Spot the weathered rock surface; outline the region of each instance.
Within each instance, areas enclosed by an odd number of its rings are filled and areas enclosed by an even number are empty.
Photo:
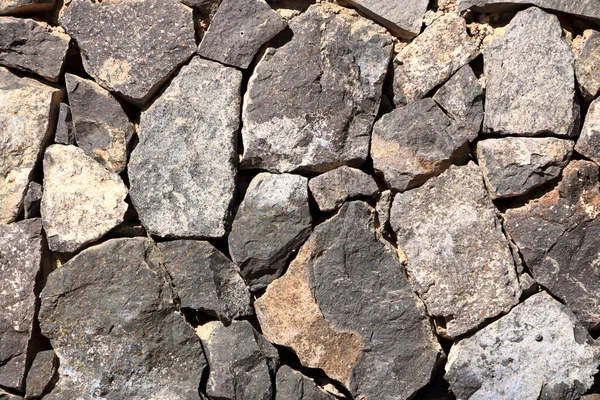
[[[223,0],[210,24],[208,29],[200,45],[198,53],[202,56],[225,64],[245,69],[249,66],[262,45],[271,39],[287,26],[286,22],[263,0]]]
[[[486,78],[486,108],[483,127],[483,132],[488,134],[532,136],[548,134],[563,136],[573,136],[578,134],[579,124],[579,106],[576,101],[573,60],[573,54],[565,39],[558,18],[535,7],[517,13],[503,33],[484,43],[484,70]]]
[[[424,309],[404,275],[401,266],[390,250],[379,240],[375,230],[373,210],[363,202],[353,202],[344,205],[336,216],[316,227],[314,232],[301,249],[285,275],[269,285],[264,295],[256,300],[255,307],[265,337],[272,342],[293,348],[304,366],[323,369],[328,376],[345,384],[356,398],[363,396],[370,399],[407,398],[428,382],[440,351]]]
[[[600,164],[600,100],[596,99],[591,104],[586,115],[586,118],[580,135],[575,146],[575,150],[579,153],[594,161],[598,164]]]
[[[372,135],[371,152],[374,169],[381,174],[390,188],[402,191],[421,185],[428,179],[441,173],[450,166],[453,162],[457,162],[466,157],[466,144],[468,140],[467,133],[456,130],[451,121],[432,99],[426,98],[396,109],[385,115],[375,124]]]
[[[24,400],[24,398],[20,396],[12,394],[0,389],[0,400]]]
[[[60,378],[56,388],[45,399],[53,400],[72,399],[86,400],[101,397],[112,400],[121,399],[143,400],[148,398],[182,400],[200,399],[198,389],[203,371],[206,364],[201,344],[193,329],[176,310],[171,289],[157,249],[150,239],[115,239],[87,249],[50,274],[47,284],[41,294],[40,322],[43,334],[49,338],[60,359]]]
[[[578,84],[585,99],[589,101],[593,99],[600,91],[600,31],[589,30],[584,33],[585,38],[583,46],[575,61],[575,71]],[[600,19],[600,11],[598,14]]]
[[[190,7],[194,8],[198,10],[205,16],[212,17],[216,12],[218,8],[219,4],[219,0],[181,0],[182,3]]]
[[[289,23],[294,35],[290,42],[277,49],[269,48],[259,63],[249,83],[244,104],[242,133],[244,152],[241,168],[259,168],[274,172],[286,172],[300,170],[323,172],[345,164],[355,166],[360,165],[368,156],[369,136],[380,102],[382,87],[392,50],[391,36],[382,28],[348,9],[329,3],[312,6],[303,14]]]
[[[31,19],[8,17],[0,17],[0,65],[34,73],[54,82],[58,81],[71,38],[59,29],[53,28],[44,22],[39,22]]]
[[[392,2],[385,0],[346,0],[351,4],[371,18],[386,27],[395,35],[406,39],[410,39],[416,36],[420,33],[423,22],[424,15],[427,10],[428,0],[410,0],[402,3]]]
[[[145,104],[157,89],[177,67],[193,55],[196,49],[192,10],[176,0],[155,0],[133,1],[106,0],[102,1],[72,0],[63,8],[59,21],[67,32],[78,44],[86,71],[102,86],[108,90],[118,92],[128,100],[139,105]]]
[[[37,353],[28,373],[26,381],[26,394],[25,398],[29,399],[40,398],[47,393],[57,376],[58,360],[53,350],[46,350]]]
[[[0,223],[6,223],[14,221],[22,209],[22,204],[33,169],[54,129],[54,118],[63,94],[60,89],[42,84],[35,80],[27,78],[20,78],[0,66],[0,127],[2,127],[0,137],[0,178]]]
[[[74,146],[52,145],[46,151],[44,158],[44,190],[41,207],[42,220],[47,237],[49,248],[54,251],[65,252],[74,252],[83,246],[100,238],[113,228],[123,222],[128,206],[125,200],[128,190],[119,176],[109,171],[85,154],[83,150]]]
[[[390,212],[393,200],[394,195],[391,190],[386,190],[381,193],[381,195],[376,205],[376,210],[379,223],[380,227],[387,229],[390,223]]]
[[[474,41],[467,33],[465,20],[460,16],[453,14],[446,14],[427,27],[425,31],[400,51],[394,60],[394,101],[396,105],[404,105],[422,98],[433,89],[447,80],[458,70],[477,56],[479,51]]]
[[[8,225],[0,224],[0,303],[3,307],[0,311],[0,383],[2,387],[20,390],[25,382],[25,376],[28,358],[32,357],[29,340],[31,339],[36,310],[36,298],[35,289],[42,265],[43,237],[41,221],[37,219],[31,219]]]
[[[541,291],[513,309],[509,314],[494,322],[472,336],[457,343],[451,348],[446,369],[445,379],[449,381],[451,389],[458,399],[576,399],[592,386],[600,359],[600,350],[598,346],[569,310],[546,293]]]
[[[0,0],[0,15],[16,14],[21,13],[32,13],[50,11],[54,7],[56,0]]]
[[[329,394],[320,388],[310,379],[304,376],[300,373],[291,369],[288,365],[284,365],[277,371],[276,380],[276,393],[275,400],[332,400],[336,399],[333,395]]]
[[[72,145],[75,144],[75,136],[73,128],[72,117],[71,111],[69,106],[65,103],[61,103],[59,109],[58,119],[55,134],[54,142],[58,144]]]
[[[131,198],[142,222],[150,234],[166,237],[223,237],[226,232],[226,227],[235,190],[236,164],[236,137],[239,127],[241,72],[214,62],[195,58],[180,71],[163,94],[142,114],[139,130],[139,143],[131,155],[128,170],[131,186]]]
[[[174,289],[180,300],[180,307],[200,310],[219,318],[223,323],[228,324],[234,319],[255,314],[251,305],[251,295],[240,274],[238,267],[227,258],[208,242],[189,240],[178,240],[157,244],[163,256],[164,264],[173,280]]]
[[[210,322],[197,328],[196,331],[201,339],[205,350],[210,370],[205,393],[212,399],[237,400],[251,399],[256,400],[271,400],[275,391],[272,384],[270,372],[279,362],[277,350],[256,331],[248,321],[234,321],[230,326],[226,327],[220,322]]]
[[[373,197],[378,191],[377,184],[371,176],[357,169],[346,166],[342,166],[334,170],[330,171],[311,179],[309,182],[310,191],[321,211],[327,212],[335,210],[343,204],[347,199],[354,199],[362,197]]]
[[[241,273],[251,290],[255,291],[263,288],[279,276],[283,270],[291,253],[299,247],[310,234],[312,221],[308,201],[308,179],[297,175],[261,173],[252,180],[233,222],[231,232],[228,238],[230,252],[233,260],[240,266]]]
[[[477,142],[476,152],[479,165],[482,170],[485,182],[492,199],[520,196],[543,184],[560,176],[561,171],[568,163],[573,150],[573,141],[554,138],[529,138],[507,137],[508,138],[490,139]]]
[[[439,335],[449,338],[455,338],[476,328],[488,319],[509,311],[511,307],[518,303],[521,292],[508,242],[502,231],[502,226],[496,210],[488,195],[479,168],[473,162],[459,168],[454,166],[438,177],[431,179],[420,188],[396,195],[393,204],[391,214],[391,224],[397,234],[398,245],[407,256],[407,270],[414,288],[426,305],[429,314],[435,318]]]
[[[505,214],[506,230],[518,246],[526,264],[532,273],[534,278],[551,293],[563,300],[588,330],[597,327],[600,323],[600,300],[597,295],[600,288],[600,282],[593,277],[597,276],[598,250],[600,243],[600,194],[598,166],[588,161],[573,161],[564,169],[562,180],[554,190],[537,199],[533,200],[521,207],[507,210]]]
[[[596,0],[580,0],[576,1],[568,0],[458,0],[458,9],[461,11],[471,8],[479,11],[490,12],[498,12],[520,5],[535,5],[539,7],[561,12],[568,13],[583,17],[600,20],[600,10]]]
[[[43,191],[42,185],[38,183],[34,182],[30,182],[24,199],[24,219],[35,218],[39,218],[41,215],[40,210]]]

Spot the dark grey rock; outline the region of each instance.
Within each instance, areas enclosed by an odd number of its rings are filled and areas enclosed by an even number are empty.
[[[23,13],[39,13],[49,11],[54,7],[56,0],[0,0],[0,15],[16,14]]]
[[[47,283],[41,295],[40,323],[43,334],[49,338],[60,360],[60,378],[56,387],[44,400],[82,399],[89,400],[101,397],[108,400],[126,399],[139,400],[151,398],[181,400],[199,399],[199,385],[206,363],[201,343],[193,329],[177,311],[166,271],[160,263],[159,251],[150,239],[135,238],[111,240],[85,250],[49,275]]]
[[[216,12],[219,6],[219,0],[181,0],[182,3],[190,7],[194,8],[198,10],[205,16],[212,18]]]
[[[382,192],[380,197],[376,205],[376,209],[379,225],[382,229],[386,229],[390,227],[390,212],[393,200],[394,194],[391,190],[386,190]]]
[[[596,99],[590,104],[582,130],[575,146],[575,150],[600,165],[600,100]]]
[[[57,125],[55,133],[55,137],[54,142],[58,144],[72,145],[75,144],[75,134],[73,129],[72,116],[70,108],[66,103],[60,103]]]
[[[588,30],[584,32],[584,42],[580,54],[577,55],[575,62],[575,71],[578,84],[586,101],[592,100],[600,91],[600,32],[592,30]],[[600,19],[600,11],[599,16]]]
[[[39,183],[34,182],[30,182],[28,186],[27,192],[24,199],[24,219],[34,218],[38,218],[41,216],[40,209],[43,192],[42,184],[41,186]]]
[[[300,373],[291,369],[288,365],[284,365],[277,371],[276,380],[276,391],[275,400],[334,400],[336,397],[326,392],[317,386],[314,381],[304,376]]]
[[[20,396],[12,394],[0,389],[0,400],[24,400],[24,398]]]
[[[498,12],[524,5],[535,5],[539,7],[561,12],[573,14],[577,16],[600,20],[600,9],[596,0],[579,0],[575,1],[569,0],[458,0],[458,10],[464,11],[470,8],[478,11],[489,12]]]
[[[57,376],[58,360],[53,350],[46,350],[37,353],[28,373],[26,381],[26,399],[40,398],[50,390],[52,385],[54,384]]]
[[[291,253],[302,244],[311,232],[311,218],[308,200],[307,178],[290,174],[277,174],[261,173],[252,180],[235,217],[228,240],[231,257],[240,267],[242,275],[252,291],[260,290],[279,276],[283,270]]]
[[[346,166],[342,166],[334,170],[330,171],[309,180],[309,187],[310,191],[321,211],[326,212],[335,210],[343,204],[347,199],[365,198],[374,196],[378,191],[377,184],[371,176],[357,169]]]
[[[244,104],[242,133],[244,152],[240,167],[265,169],[272,172],[287,172],[299,170],[322,172],[344,165],[359,166],[367,158],[370,132],[379,106],[382,88],[392,50],[391,36],[382,28],[348,9],[329,3],[322,3],[310,7],[306,12],[289,22],[294,38],[280,48],[269,48],[258,64],[249,82]]]

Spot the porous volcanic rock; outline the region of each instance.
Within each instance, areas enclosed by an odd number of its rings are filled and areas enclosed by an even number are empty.
[[[321,211],[327,212],[335,210],[343,204],[347,199],[365,198],[374,196],[378,191],[377,184],[371,176],[360,170],[346,166],[342,166],[334,170],[325,173],[313,178],[309,182],[309,187],[310,191]]]
[[[580,135],[575,146],[575,150],[600,165],[600,99],[596,99],[591,104],[586,115],[586,118]]]
[[[600,91],[600,32],[592,30],[586,30],[584,33],[584,42],[580,54],[577,55],[575,62],[575,71],[578,84],[585,99],[589,101],[593,99]]]
[[[498,12],[512,8],[527,5],[535,5],[539,7],[561,12],[572,14],[577,16],[600,20],[600,10],[596,0],[580,0],[576,1],[568,0],[458,0],[457,4],[460,11],[464,11],[470,8],[478,11],[493,12]]]
[[[58,118],[55,134],[54,142],[57,144],[73,145],[75,142],[71,111],[69,105],[60,102]]]
[[[336,397],[326,392],[317,386],[314,381],[306,377],[299,372],[295,371],[287,365],[283,365],[278,369],[276,377],[276,391],[275,400],[334,400]]]
[[[35,218],[39,218],[41,215],[40,209],[41,205],[41,201],[43,193],[43,186],[36,182],[30,182],[23,202],[24,219]]]
[[[26,393],[25,398],[28,399],[41,398],[51,387],[57,375],[58,363],[58,359],[53,350],[46,350],[37,353],[29,371],[27,375],[26,384]]]

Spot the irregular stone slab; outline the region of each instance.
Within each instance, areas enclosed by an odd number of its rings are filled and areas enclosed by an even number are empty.
[[[58,118],[54,141],[56,144],[60,144],[71,145],[75,144],[75,136],[73,128],[71,111],[69,106],[64,103],[60,103]]]
[[[48,350],[37,353],[37,354],[28,373],[26,381],[26,399],[40,398],[49,391],[54,382],[56,376],[57,378],[58,360],[53,350]]]
[[[287,23],[263,0],[223,0],[212,20],[206,33],[203,38],[198,51],[198,55],[229,65],[245,69],[250,65],[262,45],[274,37],[286,27]]]
[[[375,125],[373,130],[371,148],[371,155],[376,172],[381,174],[389,187],[396,190],[403,191],[421,185],[430,178],[440,174],[452,164],[466,157],[468,137],[462,132],[456,130],[451,121],[432,99],[426,98],[397,109],[383,116]]]
[[[221,322],[210,322],[195,329],[201,339],[207,356],[210,372],[206,387],[206,393],[211,399],[236,400],[252,399],[261,400],[272,400],[274,392],[270,374],[271,366],[278,363],[278,351],[262,337],[252,326],[248,321],[234,321],[229,327],[225,327]]]
[[[182,308],[188,308],[202,311],[219,318],[223,323],[228,324],[234,319],[255,314],[251,305],[251,295],[240,274],[238,267],[228,259],[208,242],[189,240],[178,240],[157,244],[163,255],[164,264],[171,277]]]
[[[71,74],[66,74],[65,79],[72,116],[74,135],[78,147],[82,148],[86,154],[96,160],[110,171],[118,173],[122,172],[127,165],[127,146],[134,133],[133,127],[119,102],[108,92],[92,81],[81,78]]]
[[[521,292],[508,242],[502,231],[502,226],[496,209],[488,196],[479,168],[471,161],[468,165],[460,167],[453,166],[440,176],[430,180],[420,188],[396,195],[392,206],[391,223],[398,239],[398,245],[407,256],[407,270],[414,288],[426,305],[429,314],[435,317],[438,335],[448,338],[455,338],[477,328],[488,319],[509,311],[511,307],[518,303]]]
[[[586,115],[586,118],[580,135],[575,146],[575,150],[579,153],[594,161],[598,164],[600,164],[600,100],[596,99],[591,104]]]
[[[580,54],[576,57],[575,64],[575,71],[578,84],[586,101],[592,100],[600,91],[600,32],[592,30],[586,30],[584,33],[584,42]],[[599,16],[600,19],[600,11]]]
[[[51,250],[61,252],[74,252],[83,246],[100,238],[123,221],[128,206],[125,200],[128,190],[119,176],[107,170],[87,155],[78,146],[52,145],[46,151],[44,158],[44,190],[41,206],[41,211],[44,228],[47,235],[48,245]]]
[[[133,1],[106,0],[92,2],[88,0],[72,0],[62,9],[59,22],[77,43],[82,55],[83,64],[87,72],[105,89],[118,92],[129,101],[139,105],[145,104],[154,93],[179,66],[193,55],[196,50],[195,35],[192,10],[176,0],[155,0]]]
[[[446,14],[427,27],[425,31],[400,51],[394,60],[394,101],[396,105],[404,105],[420,99],[437,86],[443,83],[464,65],[474,59],[480,53],[474,41],[467,33],[465,20],[460,16],[453,14]]]
[[[399,262],[385,244],[378,239],[374,222],[374,211],[363,202],[352,202],[344,205],[336,216],[317,226],[314,232],[301,249],[284,276],[269,285],[264,295],[255,301],[256,311],[265,337],[272,342],[292,348],[298,356],[303,366],[322,369],[329,377],[344,383],[355,397],[374,399],[408,398],[428,382],[441,350],[434,336],[423,306],[412,290]]]
[[[325,173],[314,178],[309,181],[309,188],[320,210],[325,212],[332,211],[338,208],[348,199],[355,199],[361,197],[373,197],[378,191],[377,184],[371,176],[357,169],[346,166],[342,166],[334,170]]]
[[[0,15],[14,14],[23,13],[38,13],[50,11],[54,6],[56,0],[0,0]]]
[[[253,292],[264,288],[281,274],[291,253],[303,243],[310,234],[312,221],[308,201],[308,179],[298,175],[261,173],[252,180],[234,219],[228,240],[231,257],[240,267],[242,275]]]
[[[571,158],[574,143],[568,140],[553,138],[529,138],[507,137],[508,138],[490,139],[477,142],[476,152],[479,165],[482,170],[484,179],[490,195],[492,199],[512,197],[523,195],[535,188],[558,177]]]
[[[276,380],[276,391],[275,400],[333,400],[337,398],[326,392],[317,386],[314,381],[304,376],[300,373],[291,369],[288,365],[284,365],[277,371]]]
[[[564,169],[562,180],[555,189],[519,208],[507,210],[505,214],[506,229],[519,248],[526,264],[532,273],[535,280],[551,293],[564,301],[586,328],[591,329],[598,327],[600,323],[600,300],[597,295],[600,290],[600,282],[596,279],[591,279],[597,272],[598,245],[600,246],[600,203],[598,166],[588,161],[573,161]]]
[[[37,218],[41,217],[40,209],[41,205],[41,201],[43,193],[43,189],[41,185],[35,182],[30,182],[28,186],[27,192],[24,199],[24,219]]]
[[[43,334],[49,338],[60,360],[59,374],[60,378],[56,387],[45,399],[53,400],[74,399],[90,400],[101,396],[108,399],[162,399],[185,400],[200,399],[198,389],[206,363],[201,344],[193,329],[177,311],[165,269],[160,264],[160,254],[151,240],[144,238],[111,240],[85,250],[50,274],[41,296],[40,323]]]
[[[2,145],[0,149],[0,189],[0,223],[6,223],[14,221],[22,209],[23,201],[33,169],[54,129],[54,117],[63,94],[61,89],[42,84],[35,80],[27,78],[20,78],[0,66],[0,126],[2,130],[0,138]]]
[[[142,113],[139,130],[139,143],[131,155],[128,170],[131,186],[131,198],[142,222],[150,234],[165,237],[223,237],[226,232],[226,227],[235,190],[236,164],[236,137],[239,127],[241,74],[238,70],[210,61],[195,58],[179,72],[166,90],[149,109]]]
[[[558,18],[535,7],[517,13],[503,33],[484,43],[484,71],[486,78],[486,108],[483,127],[483,132],[488,134],[532,136],[550,134],[562,136],[573,136],[578,134],[579,107],[575,100],[573,57],[572,51],[564,38]]]
[[[29,343],[31,339],[36,310],[36,280],[40,273],[42,261],[43,243],[42,225],[40,219],[31,219],[8,225],[0,224],[0,303],[2,307],[0,311],[0,374],[0,386],[21,391],[25,380],[28,358],[32,357],[33,344]]]
[[[402,3],[390,2],[386,0],[346,0],[351,4],[371,18],[387,28],[395,35],[405,39],[410,39],[418,35],[421,31],[424,15],[427,10],[428,0],[410,0]]]
[[[70,37],[61,30],[53,27],[44,22],[39,22],[31,19],[8,17],[0,17],[0,65],[38,74],[50,81],[57,82],[59,78],[69,45]]]
[[[392,37],[382,28],[348,9],[329,3],[311,6],[305,13],[289,22],[294,38],[280,48],[267,50],[250,79],[244,103],[242,132],[244,151],[241,168],[261,168],[273,172],[287,172],[299,170],[322,172],[344,165],[359,166],[367,158],[370,132],[379,106],[382,89],[392,51]]]
[[[517,306],[508,314],[473,335],[452,346],[448,358],[445,378],[450,384],[450,388],[458,399],[576,399],[592,386],[600,359],[600,350],[592,338],[569,310],[546,293],[542,292],[527,299],[524,303]]]
[[[489,12],[498,12],[521,5],[535,5],[539,7],[561,12],[572,14],[583,17],[600,20],[600,10],[596,0],[580,0],[576,1],[568,0],[458,0],[458,8],[461,12],[470,8],[478,11]]]

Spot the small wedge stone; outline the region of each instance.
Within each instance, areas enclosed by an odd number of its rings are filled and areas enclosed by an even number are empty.
[[[580,135],[575,146],[575,150],[600,165],[600,99],[596,99],[591,104],[588,110],[584,124]]]
[[[75,145],[75,134],[73,128],[72,117],[70,108],[66,103],[61,103],[59,108],[59,112],[57,124],[54,141],[56,144]]]
[[[409,0],[401,3],[384,0],[346,0],[352,5],[363,12],[368,16],[387,28],[395,35],[406,39],[410,39],[416,36],[420,33],[423,23],[423,19],[428,6],[428,0]]]
[[[276,393],[275,400],[333,400],[337,398],[326,392],[317,386],[314,381],[304,376],[299,372],[295,371],[285,364],[277,371],[276,380]]]
[[[321,211],[326,212],[332,211],[340,207],[346,200],[359,198],[361,197],[366,198],[374,196],[378,191],[377,184],[371,176],[357,169],[346,166],[342,166],[334,170],[330,171],[311,179],[309,182],[310,191]]]
[[[575,70],[577,81],[585,100],[589,101],[596,97],[600,91],[600,32],[592,30],[588,30],[584,32],[584,43],[580,54],[576,57],[575,64]]]
[[[57,375],[58,363],[58,359],[53,350],[47,350],[37,353],[28,373],[26,383],[26,393],[25,398],[28,399],[41,398],[51,387]]]

